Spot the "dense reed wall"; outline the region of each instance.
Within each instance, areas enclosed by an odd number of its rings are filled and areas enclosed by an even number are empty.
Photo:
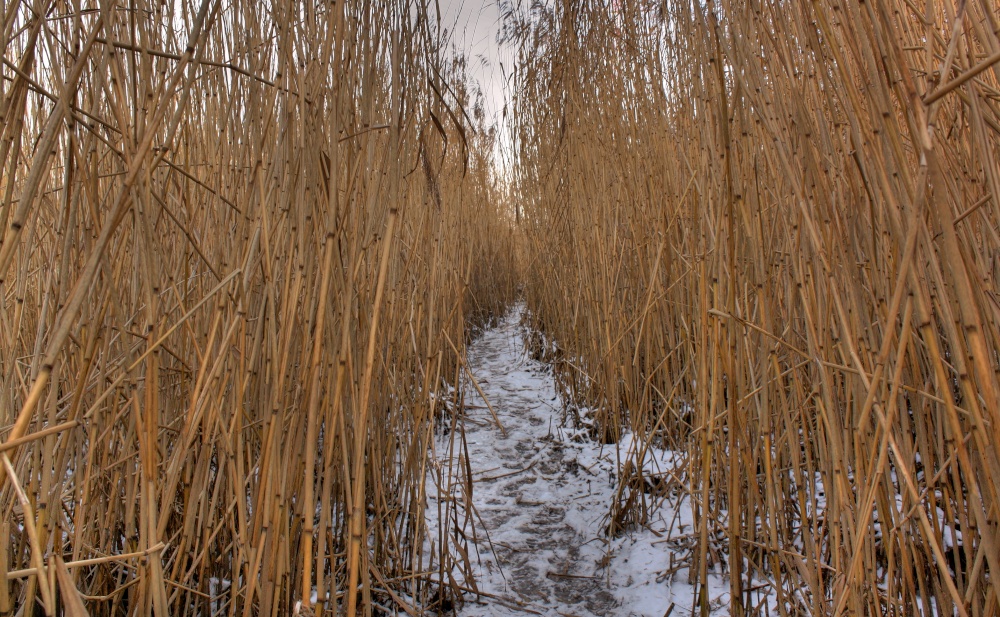
[[[780,615],[997,615],[998,507],[1000,502],[997,262],[1000,183],[998,161],[1000,15],[988,0],[914,3],[904,0],[801,2],[770,1],[630,2],[593,0],[518,8],[508,2],[505,32],[520,48],[510,125],[519,161],[514,180],[532,273],[524,287],[534,324],[556,345],[547,349],[571,398],[590,409],[596,435],[613,442],[625,429],[637,432],[643,444],[685,452],[678,469],[659,478],[642,478],[642,448],[624,453],[619,501],[609,505],[612,532],[643,522],[658,498],[687,496],[697,522],[689,575],[702,585],[698,611],[707,615],[706,572],[721,566],[731,573],[732,614],[763,614],[762,595],[773,594]]]
[[[502,313],[516,292],[510,219],[500,208],[489,159],[493,147],[475,99],[466,88],[462,61],[448,58],[433,14],[404,2],[90,2],[41,0],[5,3],[0,18],[3,51],[0,156],[0,440],[0,614],[173,614],[280,615],[322,609],[354,612],[448,601],[437,583],[463,555],[450,535],[425,528],[426,456],[434,418],[445,411],[471,329]]]

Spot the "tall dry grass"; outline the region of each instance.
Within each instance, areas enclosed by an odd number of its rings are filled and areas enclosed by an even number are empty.
[[[0,615],[135,614],[273,615],[415,609],[449,601],[448,573],[466,557],[455,535],[425,528],[426,456],[436,415],[447,412],[469,331],[503,311],[515,294],[513,238],[490,167],[491,138],[465,79],[463,61],[445,54],[448,42],[426,2],[188,2],[36,0],[4,3],[1,19],[0,142],[0,451]]]
[[[687,497],[696,522],[688,570],[699,591],[694,612],[708,614],[708,569],[729,572],[732,615],[764,614],[763,595],[772,595],[778,615],[997,615],[999,607],[1000,383],[997,372],[1000,311],[997,294],[1000,116],[1000,16],[992,1],[743,2],[621,2],[590,0],[506,7],[506,34],[520,49],[509,123],[519,161],[514,182],[527,242],[526,298],[534,324],[557,344],[551,355],[567,393],[593,410],[595,435],[614,441],[626,430],[636,431],[644,447],[668,447],[684,454],[679,468],[661,478],[642,478],[641,448],[623,462],[618,501],[608,507],[612,532],[644,522],[662,494]]]

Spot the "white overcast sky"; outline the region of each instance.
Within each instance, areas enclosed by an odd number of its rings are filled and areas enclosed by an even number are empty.
[[[499,124],[504,103],[504,81],[500,63],[509,74],[514,56],[512,50],[498,45],[497,36],[500,26],[499,0],[437,0],[441,13],[441,27],[448,30],[450,43],[460,50],[464,50],[469,59],[468,71],[471,78],[478,82],[484,95],[485,109],[487,121]],[[505,142],[503,129],[497,126],[501,142]]]

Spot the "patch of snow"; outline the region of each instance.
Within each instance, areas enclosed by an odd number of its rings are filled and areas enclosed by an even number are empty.
[[[473,570],[468,578],[458,567],[452,574],[460,585],[482,593],[468,593],[458,615],[465,617],[501,617],[524,614],[593,616],[656,617],[692,614],[699,588],[690,582],[688,558],[695,535],[691,503],[677,487],[656,498],[649,520],[616,537],[608,537],[609,509],[620,488],[619,460],[636,462],[641,453],[641,466],[646,477],[665,477],[682,459],[670,451],[642,446],[636,437],[627,431],[617,445],[592,442],[585,431],[560,427],[562,404],[549,367],[528,357],[519,326],[523,307],[519,307],[469,346],[469,366],[487,400],[483,400],[472,383],[465,386],[465,411],[459,432],[464,435],[464,446],[443,430],[436,435],[428,479],[427,531],[436,539],[440,524],[458,525],[467,542]],[[707,589],[712,614],[727,614],[729,603],[729,582],[718,563],[710,571]],[[449,521],[439,521],[438,477],[444,479],[441,494],[456,503],[460,513]],[[459,470],[467,451],[473,475],[471,502],[460,473],[445,473],[438,470]],[[644,493],[640,497],[652,503],[654,498]]]

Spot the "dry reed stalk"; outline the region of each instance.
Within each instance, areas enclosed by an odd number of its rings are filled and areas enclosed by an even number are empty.
[[[0,225],[0,440],[6,464],[1,476],[0,613],[62,610],[96,615],[167,614],[275,615],[303,611],[370,614],[373,604],[426,606],[455,594],[426,573],[459,567],[466,554],[449,534],[425,528],[426,456],[470,333],[507,309],[516,294],[515,239],[490,162],[493,147],[460,59],[448,55],[434,14],[406,3],[175,3],[34,0],[8,3],[0,13],[4,65],[0,69]]]
[[[702,585],[721,554],[730,576],[733,614],[761,612],[756,581],[766,581],[780,614],[992,614],[1000,610],[997,503],[1000,498],[997,355],[1000,319],[995,281],[1000,173],[995,164],[1000,124],[999,14],[989,1],[930,3],[884,0],[865,3],[713,2],[620,3],[597,1],[508,9],[507,24],[520,50],[514,113],[508,115],[519,164],[512,180],[532,274],[524,283],[533,323],[558,347],[549,351],[568,397],[593,409],[594,433],[614,440],[623,428],[634,431],[646,445],[686,452],[682,469],[699,527],[691,578]],[[613,522],[641,522],[647,511],[640,458],[624,461],[620,503],[610,504]],[[707,598],[700,597],[695,612],[707,612]]]

